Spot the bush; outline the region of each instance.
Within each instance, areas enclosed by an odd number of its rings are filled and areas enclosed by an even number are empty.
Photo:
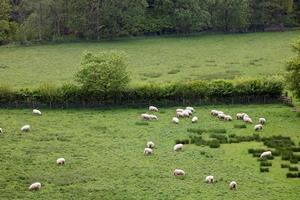
[[[267,161],[261,161],[260,164],[261,167],[263,167],[266,166],[264,167],[268,166],[272,166],[272,163]]]
[[[220,142],[217,140],[210,140],[212,141],[208,141],[208,144],[210,148],[219,148],[220,146]]]
[[[265,168],[261,167],[260,170],[260,172],[269,172],[269,168]]]
[[[281,168],[289,168],[290,166],[291,165],[285,164],[281,164]]]
[[[228,141],[228,143],[239,143],[239,140],[236,138],[229,138]]]
[[[300,152],[300,147],[293,146],[295,147],[291,147],[291,150],[294,152]]]
[[[259,153],[260,154],[266,151],[265,149],[248,149],[248,153]]]
[[[287,173],[286,176],[288,178],[298,178],[299,176],[299,174],[297,173]]]
[[[192,136],[191,139],[191,144],[196,144],[198,146],[202,145],[206,145],[208,143],[204,140],[203,140],[201,136]]]
[[[210,138],[214,138],[218,140],[220,144],[221,143],[222,144],[227,143],[227,136],[223,134],[219,134],[214,133],[210,134]]]
[[[192,133],[196,133],[200,135],[205,132],[205,129],[195,128],[188,128],[187,131]]]
[[[289,169],[289,171],[298,171],[298,167],[296,166],[290,166]]]
[[[234,128],[240,128],[241,129],[246,128],[248,127],[244,124],[236,124],[235,123]]]
[[[190,142],[190,140],[188,139],[176,139],[175,142],[175,144],[189,144]]]
[[[292,157],[293,153],[290,151],[283,151],[281,154],[282,161],[283,160],[290,160]]]

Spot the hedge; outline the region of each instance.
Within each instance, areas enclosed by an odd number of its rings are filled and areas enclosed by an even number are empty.
[[[196,81],[167,84],[151,84],[127,88],[123,91],[116,91],[108,93],[95,93],[84,90],[79,86],[72,84],[65,84],[60,87],[56,87],[50,84],[44,84],[37,88],[33,89],[23,89],[15,90],[7,86],[0,85],[0,106],[5,107],[89,107],[105,105],[123,105],[130,106],[147,105],[151,103],[155,103],[159,105],[186,104],[190,103],[197,104],[208,104],[227,103],[232,104],[236,103],[240,104],[249,103],[269,103],[278,102],[279,97],[283,91],[283,83],[280,79],[272,78],[264,78],[266,79],[233,80]]]

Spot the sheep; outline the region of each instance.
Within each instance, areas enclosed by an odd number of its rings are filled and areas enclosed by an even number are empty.
[[[186,107],[186,110],[191,110],[189,111],[194,112],[196,110],[192,107]]]
[[[31,191],[33,190],[37,190],[36,191],[41,189],[41,183],[37,182],[32,184],[31,184],[28,189]]]
[[[184,115],[183,112],[177,112],[176,115],[178,117],[182,117],[183,119]]]
[[[243,119],[244,113],[237,113],[236,115],[236,119],[240,120]]]
[[[42,115],[41,111],[36,109],[33,109],[32,114],[35,115]]]
[[[179,123],[179,119],[177,117],[173,117],[172,120],[173,123],[178,124]]]
[[[222,111],[212,110],[211,111],[211,115],[216,116],[218,116],[218,114],[223,114],[223,112]]]
[[[264,152],[260,155],[261,160],[262,159],[264,159],[264,158],[272,156],[272,152],[270,151],[266,151]]]
[[[192,114],[191,111],[187,110],[184,110],[182,113],[182,114],[184,117],[188,117]]]
[[[147,145],[147,148],[153,149],[155,145],[152,141],[148,141],[150,142],[147,142],[146,147]]]
[[[232,117],[229,115],[225,115],[224,120],[227,121],[232,121]]]
[[[185,172],[181,169],[175,169],[173,173],[175,177],[176,176],[185,176]]]
[[[232,190],[236,190],[237,186],[237,183],[235,181],[231,181],[229,185],[231,191]]]
[[[206,177],[205,181],[208,183],[213,183],[214,181],[214,177],[211,175],[210,175]]]
[[[30,125],[24,125],[21,129],[22,132],[26,132],[30,131]]]
[[[150,116],[150,120],[158,120],[158,117],[155,115],[148,115]]]
[[[152,154],[153,152],[154,151],[150,148],[145,148],[144,151],[144,155],[147,156]]]
[[[216,116],[221,120],[224,120],[226,115],[224,113],[220,113]]]
[[[266,119],[264,118],[259,118],[259,124],[264,125],[266,123]]]
[[[183,144],[176,144],[173,149],[175,150],[173,151],[179,151],[183,149]]]
[[[253,123],[251,118],[249,117],[244,117],[243,120],[245,123],[249,123],[252,124]]]
[[[149,114],[143,113],[145,114],[141,114],[141,118],[145,120],[151,120],[151,116]]]
[[[56,162],[58,166],[59,165],[64,165],[65,163],[65,159],[63,158],[58,158]]]
[[[196,123],[198,121],[198,117],[194,116],[192,119],[192,123]]]
[[[4,133],[3,132],[3,129],[1,127],[0,129],[0,134]]]
[[[185,110],[183,109],[176,109],[176,113],[179,112],[183,112]]]
[[[158,108],[154,106],[149,106],[149,111],[158,112]]]
[[[259,131],[263,129],[263,125],[261,124],[257,124],[259,125],[255,125],[254,128],[255,131]]]

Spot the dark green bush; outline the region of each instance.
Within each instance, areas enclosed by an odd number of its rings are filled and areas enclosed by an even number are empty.
[[[260,172],[269,172],[269,168],[260,167]]]
[[[289,168],[290,166],[291,165],[285,164],[281,164],[281,168]]]
[[[197,128],[188,128],[187,131],[192,133],[196,133],[200,135],[205,132],[206,132],[205,129]]]
[[[228,141],[228,143],[239,143],[239,140],[236,138],[229,138]]]
[[[199,146],[201,145],[205,145],[208,143],[204,140],[203,140],[201,136],[194,136],[190,137],[191,139],[191,144],[195,144]]]
[[[177,144],[189,144],[190,142],[190,140],[188,139],[176,139],[175,142]]]
[[[288,160],[292,159],[292,157],[293,153],[290,151],[283,151],[281,154],[282,161],[283,160]]]
[[[222,128],[211,128],[207,130],[207,132],[216,133],[224,133],[225,134],[227,132],[226,129]]]
[[[208,141],[208,144],[210,148],[219,148],[220,146],[220,142],[217,140],[210,140],[212,141]]]
[[[287,173],[286,176],[288,178],[298,178],[299,176],[299,174],[297,173]]]
[[[294,152],[300,152],[300,147],[298,146],[299,147],[293,146],[295,147],[291,147],[291,150]]]
[[[273,148],[288,148],[294,145],[294,144],[290,137],[283,136],[279,135],[280,136],[273,136],[269,138],[262,138],[262,140],[266,146]]]
[[[244,124],[236,124],[235,123],[234,128],[238,128],[243,129],[241,128],[246,128],[248,127]]]
[[[236,134],[229,134],[229,137],[232,138],[236,137]]]
[[[290,166],[289,169],[289,171],[298,171],[298,167],[296,166]]]
[[[248,149],[248,153],[259,153],[260,154],[266,151],[265,149]]]
[[[272,163],[267,161],[261,161],[260,164],[261,168],[262,167],[272,166]]]
[[[299,163],[298,162],[298,160],[296,159],[290,159],[290,163],[295,164]]]
[[[210,138],[214,138],[218,140],[219,142],[219,143],[223,144],[228,142],[227,137],[227,136],[223,134],[219,134],[213,133],[211,135],[210,133]]]

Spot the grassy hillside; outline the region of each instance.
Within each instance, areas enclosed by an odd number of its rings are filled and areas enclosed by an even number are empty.
[[[162,109],[158,114],[159,120],[145,125],[135,124],[141,121],[139,115],[147,110],[135,109],[94,110],[87,109],[77,110],[43,110],[43,117],[32,116],[30,110],[0,109],[0,126],[6,132],[0,136],[0,199],[150,199],[265,199],[284,199],[295,200],[300,198],[299,179],[289,179],[285,177],[288,170],[279,167],[283,161],[278,157],[271,161],[273,165],[268,173],[259,173],[259,162],[247,152],[249,148],[263,148],[263,143],[251,142],[232,144],[225,144],[216,149],[192,144],[186,145],[183,152],[174,153],[172,149],[175,139],[180,139],[188,137],[187,128],[223,128],[227,130],[227,134],[250,135],[254,133],[252,124],[245,129],[237,129],[232,126],[237,123],[242,123],[236,121],[224,123],[210,116],[209,112],[212,107],[197,107],[195,115],[201,118],[198,124],[193,124],[188,120],[182,120],[178,126],[169,122],[174,114],[175,108]],[[233,116],[238,112],[247,112],[256,122],[259,116],[266,116],[268,123],[263,131],[258,134],[262,136],[281,135],[290,136],[298,145],[300,132],[300,118],[290,111],[290,108],[280,105],[224,106],[216,107]],[[154,155],[146,157],[142,154],[145,145],[148,140],[155,141]],[[33,181],[40,181],[44,187],[38,192],[30,192],[26,189]],[[176,168],[183,168],[188,175],[182,180],[173,177],[172,171]],[[206,175],[214,175],[217,182],[212,185],[208,185],[203,182]],[[28,122],[32,127],[32,131],[25,134],[20,133],[19,128]],[[238,191],[229,191],[228,185],[231,180],[236,180],[238,184]],[[61,167],[56,166],[55,160],[60,157],[66,158],[66,165]],[[299,163],[294,165],[300,167]]]
[[[287,58],[292,55],[289,44],[294,39],[300,34],[300,31],[293,31],[289,32],[260,33],[223,35],[219,34],[215,35],[207,35],[184,37],[164,37],[148,38],[101,42],[59,44],[55,45],[21,46],[8,46],[0,47],[0,83],[5,83],[17,87],[31,87],[43,82],[48,82],[59,84],[73,80],[74,73],[79,69],[80,58],[84,50],[89,50],[95,52],[105,50],[121,50],[129,53],[129,69],[132,79],[131,84],[138,84],[146,82],[160,82],[199,79],[232,78],[236,77],[280,74],[284,72],[284,64]]]

